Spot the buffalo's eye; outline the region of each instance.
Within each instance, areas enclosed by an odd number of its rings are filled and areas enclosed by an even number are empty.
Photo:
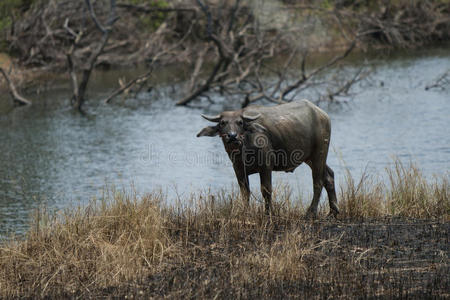
[[[243,121],[242,120],[238,120],[237,123],[240,127],[241,126],[243,125]]]
[[[223,120],[221,120],[219,124],[219,125],[223,127],[224,125],[225,127],[226,122]]]

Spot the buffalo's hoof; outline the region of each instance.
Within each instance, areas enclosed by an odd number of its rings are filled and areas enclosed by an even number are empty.
[[[333,218],[336,219],[337,219],[339,212],[339,211],[336,207],[335,209],[331,209],[327,217],[329,219]]]
[[[317,219],[317,213],[316,211],[308,210],[305,216],[305,219],[309,220],[313,220]]]
[[[338,219],[337,215],[338,215],[336,212],[330,211],[326,218],[328,220],[336,220]]]

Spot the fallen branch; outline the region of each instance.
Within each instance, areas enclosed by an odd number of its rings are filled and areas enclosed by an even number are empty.
[[[150,76],[153,70],[154,69],[150,69],[149,71],[144,74],[139,76],[128,82],[128,83],[117,89],[107,97],[104,101],[104,103],[108,103],[114,98],[121,94],[125,91],[130,88],[136,84],[147,80]]]
[[[425,91],[426,90],[434,89],[434,88],[443,90],[447,88],[446,87],[450,86],[450,69],[449,69],[438,77],[438,78],[434,80],[434,83],[430,84],[425,87]]]
[[[31,101],[25,98],[19,94],[14,84],[8,75],[3,68],[0,67],[0,71],[4,77],[8,85],[9,91],[10,94],[13,99],[14,103],[16,103],[20,105],[31,105],[32,103]]]

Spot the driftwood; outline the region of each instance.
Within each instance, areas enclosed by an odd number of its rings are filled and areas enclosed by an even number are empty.
[[[9,92],[14,102],[15,103],[19,105],[30,105],[33,103],[32,102],[21,95],[18,92],[13,82],[10,78],[6,71],[2,68],[0,66],[0,73],[2,74],[6,81],[9,89]]]

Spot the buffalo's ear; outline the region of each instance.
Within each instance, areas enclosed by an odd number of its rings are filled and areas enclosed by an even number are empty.
[[[248,130],[251,132],[265,133],[267,131],[266,127],[263,126],[263,125],[256,123],[252,123],[248,126]]]
[[[214,136],[218,135],[218,127],[216,126],[208,126],[204,128],[197,134],[197,137],[208,136]]]

